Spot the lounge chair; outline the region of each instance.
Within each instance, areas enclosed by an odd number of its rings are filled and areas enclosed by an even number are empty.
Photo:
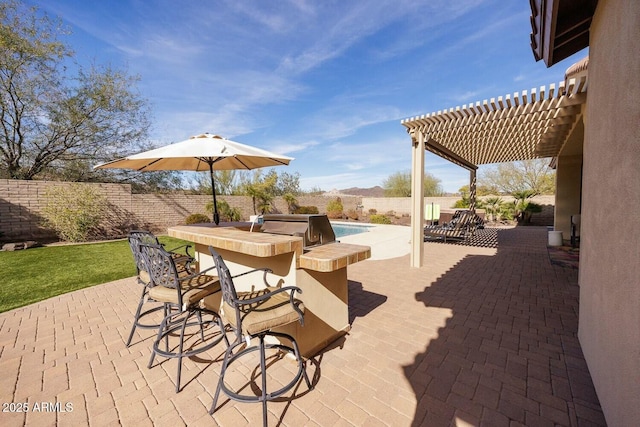
[[[443,239],[445,243],[448,239],[459,240],[465,240],[472,236],[477,228],[484,228],[484,223],[480,217],[470,210],[457,210],[454,214],[450,222],[442,225],[434,226],[425,226],[424,231],[424,236],[425,240],[434,239]]]

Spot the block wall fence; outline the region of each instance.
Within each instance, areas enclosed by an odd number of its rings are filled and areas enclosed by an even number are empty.
[[[133,194],[129,184],[94,183],[81,183],[81,185],[91,186],[106,198],[107,206],[101,226],[103,234],[110,237],[125,237],[129,230],[138,228],[151,230],[158,233],[165,232],[167,227],[184,223],[186,217],[191,214],[198,213],[206,214],[204,205],[212,199],[210,195],[164,194]],[[45,240],[55,239],[55,233],[51,230],[43,227],[41,212],[47,202],[46,194],[49,189],[56,186],[68,186],[76,183],[52,181],[29,181],[0,179],[0,241]],[[372,198],[356,196],[340,196],[345,212],[358,209],[367,214],[371,208],[380,213],[394,212],[398,216],[410,214],[410,198]],[[222,196],[217,199],[227,201],[230,206],[240,209],[244,221],[254,214],[252,200],[246,196]],[[316,206],[321,213],[326,213],[326,207],[329,202],[336,199],[336,195],[326,196],[298,196],[298,204],[302,206]],[[546,206],[544,212],[535,216],[535,222],[544,225],[553,224],[553,196],[547,196],[547,199],[533,200]],[[425,198],[425,203],[437,203],[444,209],[451,208],[460,197],[442,197],[440,198]],[[274,212],[287,213],[287,203],[279,196],[274,202]]]
[[[366,213],[369,209],[375,209],[379,213],[394,212],[397,214],[404,214],[409,215],[411,211],[411,198],[368,198],[362,197],[362,204]],[[554,221],[555,195],[545,195],[532,198],[532,201],[542,206],[542,212],[532,215],[532,225],[553,225]],[[453,209],[454,205],[461,197],[425,197],[425,204],[433,203],[439,205],[441,209]],[[502,199],[506,202],[514,199],[508,196],[503,196]]]
[[[152,230],[159,233],[166,232],[167,227],[184,223],[187,216],[196,213],[206,214],[205,205],[212,200],[211,195],[163,194],[133,194],[129,184],[94,183],[81,183],[80,185],[91,186],[106,198],[107,206],[101,226],[103,233],[110,237],[124,237],[129,230],[139,228]],[[55,239],[55,232],[42,226],[42,210],[47,204],[46,192],[54,186],[69,186],[77,183],[50,181],[29,181],[0,179],[0,241],[18,241],[32,239],[40,239],[44,240]],[[240,209],[243,220],[248,220],[250,215],[254,215],[252,199],[246,196],[217,196],[218,200],[225,200],[233,207]],[[314,196],[300,196],[297,203],[302,206],[316,206],[322,214],[326,211],[326,205],[336,197]],[[345,210],[355,209],[361,204],[361,197],[351,196],[340,196]],[[274,212],[287,213],[287,203],[279,196],[274,202]]]

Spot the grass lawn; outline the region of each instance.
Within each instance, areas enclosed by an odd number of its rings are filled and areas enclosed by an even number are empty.
[[[132,254],[126,239],[126,240],[101,243],[42,247],[12,252],[0,252],[0,270],[2,277],[0,288],[0,313],[47,299],[61,294],[119,279],[134,276],[136,272]],[[188,243],[171,237],[160,236],[159,240],[169,249]]]

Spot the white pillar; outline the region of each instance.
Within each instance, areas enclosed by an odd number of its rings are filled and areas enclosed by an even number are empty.
[[[411,242],[410,267],[421,267],[423,262],[424,244],[424,178],[425,156],[425,135],[419,131],[411,131],[413,152],[412,153],[412,182],[411,203],[412,207],[411,222],[412,235]]]

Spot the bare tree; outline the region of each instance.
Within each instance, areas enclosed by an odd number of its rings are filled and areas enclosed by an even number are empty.
[[[65,33],[60,24],[39,13],[36,8],[27,8],[15,0],[0,2],[0,154],[1,176],[17,179],[33,179],[42,174],[57,174],[68,165],[77,170],[83,170],[79,163],[94,163],[119,157],[133,148],[141,148],[149,127],[147,103],[134,89],[139,78],[107,66],[92,65],[88,70],[77,65],[78,73],[71,77],[63,62],[75,56],[70,48],[57,39]]]
[[[478,179],[478,184],[490,188],[495,188],[500,192],[504,194],[511,194],[524,191],[531,191],[536,194],[554,194],[555,190],[555,172],[548,165],[550,159],[536,159],[507,163],[502,163],[481,172]]]

